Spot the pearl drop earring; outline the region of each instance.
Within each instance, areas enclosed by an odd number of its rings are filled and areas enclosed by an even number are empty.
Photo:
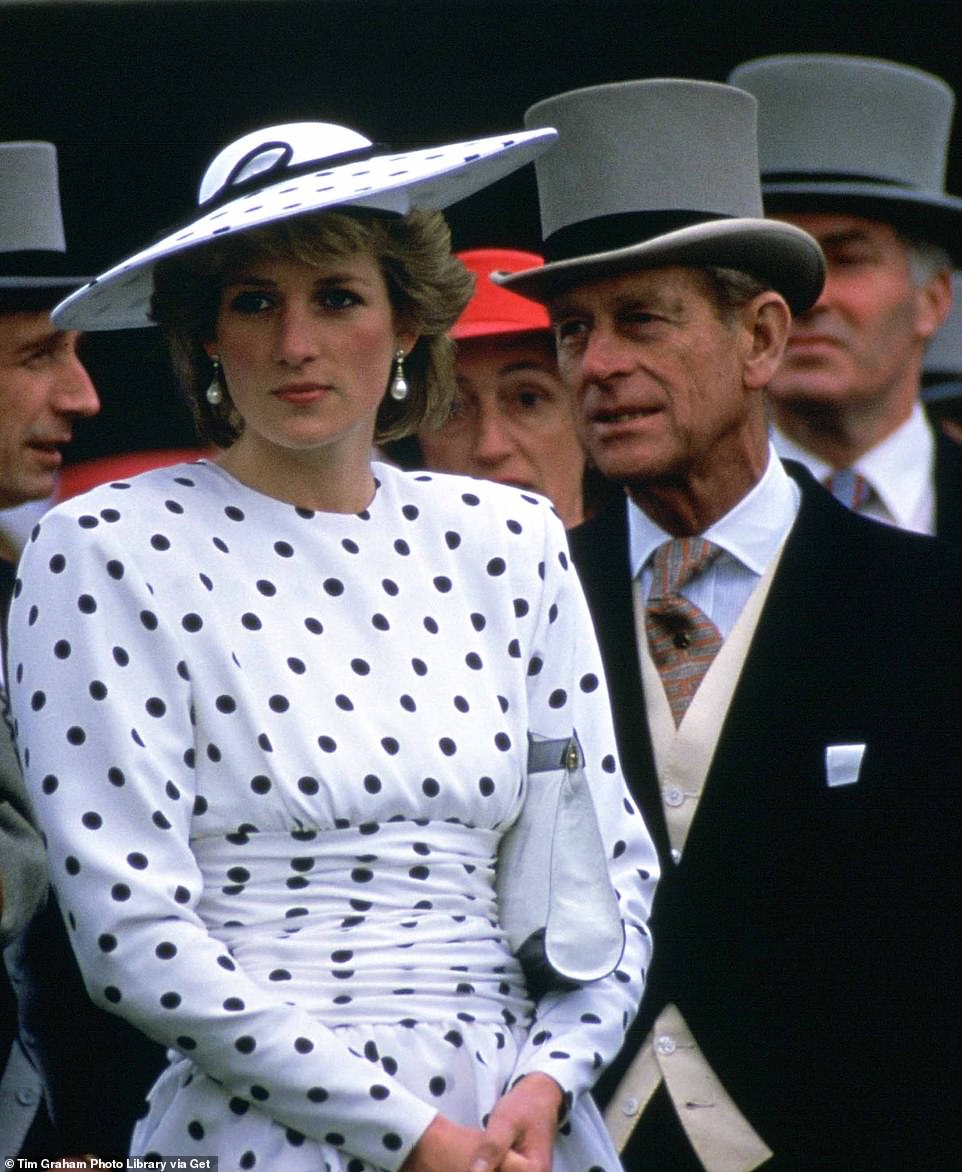
[[[390,395],[396,401],[402,401],[406,399],[409,393],[409,386],[404,374],[403,362],[405,357],[403,349],[399,348],[395,356],[395,374],[390,386]]]
[[[211,381],[206,390],[205,395],[207,401],[210,405],[215,406],[219,405],[223,400],[223,391],[220,378],[220,361],[218,356],[212,354],[211,359],[213,366],[213,372]]]

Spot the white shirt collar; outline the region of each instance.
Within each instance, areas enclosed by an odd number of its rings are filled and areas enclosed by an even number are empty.
[[[768,463],[761,479],[727,514],[708,528],[702,536],[719,546],[755,574],[760,575],[774,556],[797,515],[801,497],[800,491],[777,457],[774,447],[770,445]],[[633,578],[637,575],[656,548],[671,538],[629,498],[628,511],[630,565]]]
[[[909,419],[884,440],[854,462],[853,468],[868,480],[881,502],[880,516],[901,528],[931,531],[934,506],[934,436],[920,404],[916,403]],[[772,440],[779,456],[802,462],[821,483],[834,471],[831,466],[793,441],[777,429],[772,428]]]

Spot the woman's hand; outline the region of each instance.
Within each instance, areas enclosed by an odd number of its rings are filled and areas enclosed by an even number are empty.
[[[485,1130],[462,1126],[439,1114],[428,1126],[402,1166],[400,1172],[550,1172],[553,1148],[563,1096],[559,1085],[549,1076],[536,1073],[525,1077],[494,1106]]]
[[[484,1136],[480,1129],[462,1126],[439,1114],[427,1127],[401,1167],[400,1172],[469,1172],[472,1158]]]
[[[522,1078],[493,1108],[481,1141],[472,1157],[468,1172],[551,1172],[553,1148],[564,1095],[558,1083],[547,1074],[533,1073]]]

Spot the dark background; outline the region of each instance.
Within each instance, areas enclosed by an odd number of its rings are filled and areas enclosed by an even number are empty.
[[[80,273],[99,272],[189,213],[201,172],[218,147],[256,126],[307,118],[341,122],[398,147],[459,140],[522,127],[525,108],[542,97],[580,86],[639,77],[691,77],[724,81],[731,67],[754,55],[800,51],[859,53],[896,59],[943,76],[962,96],[962,0],[768,0],[201,0],[148,0],[133,2],[4,3],[0,0],[0,139],[45,138],[58,144],[66,235]],[[117,448],[143,449],[184,442],[189,425],[152,330],[88,336],[88,361],[105,403],[101,415],[81,428],[69,455],[74,459]],[[449,210],[456,248],[502,243],[537,249],[540,240],[533,171],[530,167]],[[962,114],[950,152],[947,189],[962,195]]]

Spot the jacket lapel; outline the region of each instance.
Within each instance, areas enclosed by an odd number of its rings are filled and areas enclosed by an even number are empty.
[[[572,556],[588,598],[605,667],[622,767],[632,795],[645,812],[647,826],[663,858],[668,858],[668,836],[662,813],[652,747],[642,687],[634,618],[627,521],[627,500],[619,494],[595,517],[569,533]]]

